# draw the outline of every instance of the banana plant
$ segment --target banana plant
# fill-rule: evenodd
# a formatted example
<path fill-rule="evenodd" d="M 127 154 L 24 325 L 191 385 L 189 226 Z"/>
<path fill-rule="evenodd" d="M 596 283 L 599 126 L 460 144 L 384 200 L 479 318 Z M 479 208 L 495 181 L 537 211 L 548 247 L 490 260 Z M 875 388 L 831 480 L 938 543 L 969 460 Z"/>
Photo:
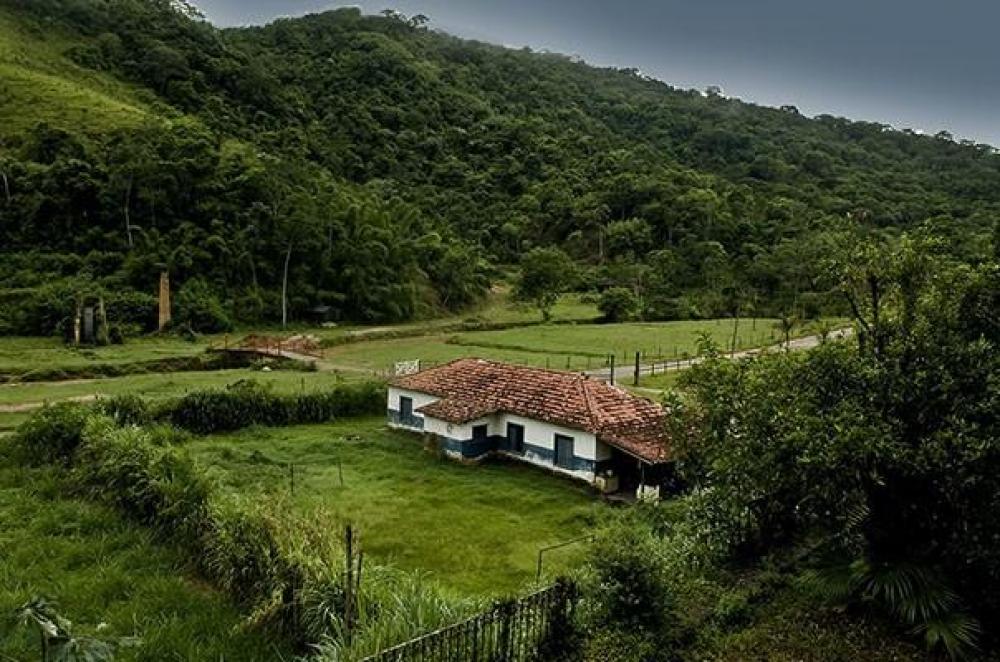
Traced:
<path fill-rule="evenodd" d="M 57 612 L 54 605 L 43 598 L 35 597 L 17 609 L 15 616 L 18 625 L 27 628 L 35 628 L 39 634 L 41 662 L 107 662 L 113 660 L 115 652 L 122 647 L 137 645 L 141 641 L 133 637 L 128 637 L 105 641 L 96 638 L 73 635 L 72 630 L 72 623 Z"/>

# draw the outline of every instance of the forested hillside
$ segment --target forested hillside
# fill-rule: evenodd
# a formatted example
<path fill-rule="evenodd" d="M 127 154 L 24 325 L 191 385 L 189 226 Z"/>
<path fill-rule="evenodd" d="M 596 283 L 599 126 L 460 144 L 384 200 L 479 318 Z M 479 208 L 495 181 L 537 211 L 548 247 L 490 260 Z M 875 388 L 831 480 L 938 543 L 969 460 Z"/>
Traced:
<path fill-rule="evenodd" d="M 178 288 L 178 321 L 206 330 L 237 322 L 282 319 L 284 290 L 289 320 L 325 304 L 343 319 L 391 321 L 465 308 L 481 297 L 502 266 L 515 265 L 534 247 L 558 245 L 579 265 L 571 286 L 596 291 L 623 286 L 637 299 L 639 315 L 660 319 L 714 316 L 749 312 L 806 316 L 838 310 L 824 277 L 824 258 L 841 236 L 931 229 L 963 262 L 983 259 L 1000 205 L 1000 158 L 993 148 L 824 116 L 809 120 L 792 108 L 772 109 L 671 87 L 630 70 L 597 69 L 561 56 L 468 42 L 433 31 L 422 17 L 366 16 L 350 8 L 249 29 L 217 30 L 182 3 L 166 0 L 0 0 L 0 301 L 0 333 L 58 333 L 78 295 L 105 292 L 113 319 L 133 331 L 152 324 L 152 297 L 161 264 L 167 265 Z"/>

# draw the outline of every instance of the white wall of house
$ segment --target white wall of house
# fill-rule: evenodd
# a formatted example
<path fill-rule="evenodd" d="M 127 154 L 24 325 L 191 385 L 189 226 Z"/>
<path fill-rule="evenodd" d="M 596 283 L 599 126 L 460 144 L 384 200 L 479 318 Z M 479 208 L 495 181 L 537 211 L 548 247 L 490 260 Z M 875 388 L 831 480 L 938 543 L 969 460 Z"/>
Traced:
<path fill-rule="evenodd" d="M 463 441 L 473 439 L 473 427 L 484 424 L 488 426 L 488 436 L 507 437 L 507 423 L 517 424 L 524 427 L 525 454 L 508 454 L 508 455 L 558 472 L 592 482 L 595 476 L 592 471 L 574 470 L 556 466 L 553 457 L 555 450 L 555 438 L 557 434 L 572 438 L 574 456 L 595 462 L 609 460 L 613 454 L 611 448 L 596 438 L 592 433 L 512 414 L 502 413 L 487 416 L 461 424 L 455 424 L 420 414 L 416 410 L 439 399 L 435 396 L 391 386 L 388 390 L 388 409 L 400 412 L 400 397 L 410 397 L 413 402 L 414 415 L 423 418 L 423 431 L 454 440 Z M 532 446 L 549 452 L 545 455 L 533 450 Z M 406 426 L 396 425 L 406 429 L 417 429 Z"/>
<path fill-rule="evenodd" d="M 484 424 L 488 426 L 488 436 L 501 434 L 496 421 L 497 416 L 489 416 L 460 424 L 452 423 L 426 416 L 424 430 L 441 436 L 460 441 L 468 440 L 473 437 L 472 428 Z"/>
<path fill-rule="evenodd" d="M 605 444 L 597 440 L 592 433 L 549 423 L 512 414 L 500 414 L 499 419 L 499 435 L 506 436 L 507 423 L 523 425 L 526 448 L 523 455 L 508 454 L 526 461 L 568 475 L 592 482 L 595 476 L 593 471 L 573 470 L 556 466 L 551 454 L 555 453 L 555 438 L 557 434 L 572 438 L 574 456 L 597 462 L 611 458 L 611 449 Z M 541 455 L 530 447 L 544 448 L 552 453 L 548 455 Z"/>
<path fill-rule="evenodd" d="M 413 402 L 414 417 L 422 418 L 422 414 L 418 413 L 416 410 L 421 407 L 434 402 L 440 398 L 423 393 L 394 387 L 388 388 L 387 405 L 387 409 L 398 412 L 400 411 L 400 397 L 410 397 Z M 412 429 L 408 426 L 398 425 L 394 425 L 393 427 Z"/>

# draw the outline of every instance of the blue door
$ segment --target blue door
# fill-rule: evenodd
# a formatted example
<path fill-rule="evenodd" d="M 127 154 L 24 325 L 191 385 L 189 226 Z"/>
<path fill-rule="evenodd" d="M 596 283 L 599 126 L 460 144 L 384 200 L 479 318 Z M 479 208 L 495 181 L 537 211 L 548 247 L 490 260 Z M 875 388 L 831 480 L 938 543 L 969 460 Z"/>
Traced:
<path fill-rule="evenodd" d="M 568 469 L 573 469 L 574 445 L 574 440 L 572 437 L 556 434 L 555 437 L 555 464 L 560 467 Z"/>
<path fill-rule="evenodd" d="M 508 423 L 507 428 L 507 434 L 508 444 L 510 451 L 519 454 L 524 452 L 524 426 L 512 423 Z"/>

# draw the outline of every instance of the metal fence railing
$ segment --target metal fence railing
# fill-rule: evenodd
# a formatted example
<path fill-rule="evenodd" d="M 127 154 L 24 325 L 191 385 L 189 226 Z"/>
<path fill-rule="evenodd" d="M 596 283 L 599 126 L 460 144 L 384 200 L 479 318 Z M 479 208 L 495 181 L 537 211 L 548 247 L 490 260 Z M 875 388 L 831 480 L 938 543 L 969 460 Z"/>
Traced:
<path fill-rule="evenodd" d="M 570 621 L 576 601 L 576 589 L 570 582 L 561 582 L 519 599 L 499 603 L 490 609 L 458 623 L 424 635 L 366 658 L 365 662 L 524 662 L 534 658 L 542 642 L 558 633 L 559 628 Z"/>

